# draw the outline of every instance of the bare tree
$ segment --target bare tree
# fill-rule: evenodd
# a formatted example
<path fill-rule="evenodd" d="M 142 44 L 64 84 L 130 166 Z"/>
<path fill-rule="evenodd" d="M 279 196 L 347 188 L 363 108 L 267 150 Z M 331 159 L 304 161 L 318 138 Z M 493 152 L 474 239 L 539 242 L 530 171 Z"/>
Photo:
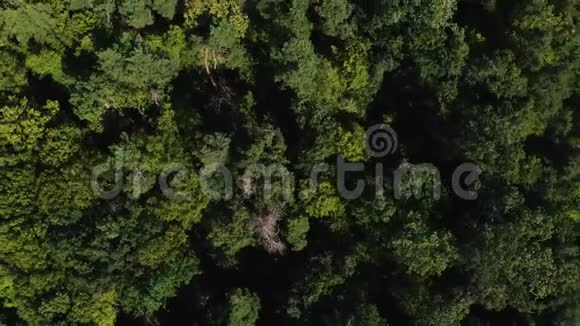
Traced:
<path fill-rule="evenodd" d="M 239 187 L 241 188 L 242 192 L 246 198 L 249 198 L 255 191 L 253 180 L 251 175 L 246 175 L 245 173 L 245 175 L 241 177 L 238 181 Z"/>
<path fill-rule="evenodd" d="M 256 233 L 265 250 L 269 253 L 276 253 L 280 254 L 284 253 L 286 246 L 281 240 L 278 235 L 279 232 L 278 223 L 282 215 L 282 211 L 277 208 L 271 208 L 256 217 L 255 221 Z"/>

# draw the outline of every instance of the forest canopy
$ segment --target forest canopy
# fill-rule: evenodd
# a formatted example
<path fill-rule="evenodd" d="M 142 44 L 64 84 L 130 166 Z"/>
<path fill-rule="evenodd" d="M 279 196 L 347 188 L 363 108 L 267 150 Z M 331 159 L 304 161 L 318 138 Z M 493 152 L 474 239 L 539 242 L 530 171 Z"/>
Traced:
<path fill-rule="evenodd" d="M 0 10 L 0 325 L 536 325 L 579 325 L 580 313 L 580 0 L 68 0 L 2 0 Z M 371 139 L 377 129 L 383 138 Z"/>

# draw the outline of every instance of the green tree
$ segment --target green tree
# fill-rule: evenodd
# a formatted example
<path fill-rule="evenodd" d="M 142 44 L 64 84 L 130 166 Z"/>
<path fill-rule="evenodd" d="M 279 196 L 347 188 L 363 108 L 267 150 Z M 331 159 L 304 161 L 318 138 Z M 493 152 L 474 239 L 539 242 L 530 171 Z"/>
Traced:
<path fill-rule="evenodd" d="M 228 324 L 231 325 L 255 325 L 256 321 L 258 320 L 260 307 L 260 300 L 257 296 L 246 289 L 236 289 L 230 296 L 229 302 L 230 306 Z"/>

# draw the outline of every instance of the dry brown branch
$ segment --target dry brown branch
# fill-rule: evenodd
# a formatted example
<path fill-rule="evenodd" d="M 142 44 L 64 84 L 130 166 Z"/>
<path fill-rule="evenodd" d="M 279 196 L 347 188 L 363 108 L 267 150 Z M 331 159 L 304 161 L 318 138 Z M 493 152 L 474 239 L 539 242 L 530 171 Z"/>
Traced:
<path fill-rule="evenodd" d="M 220 80 L 219 84 L 221 89 L 222 89 L 227 96 L 228 100 L 229 103 L 232 104 L 230 99 L 234 96 L 233 92 L 232 91 L 224 82 Z"/>
<path fill-rule="evenodd" d="M 213 56 L 214 70 L 218 69 L 217 68 L 217 61 L 216 52 L 214 51 L 212 51 Z"/>
<path fill-rule="evenodd" d="M 220 89 L 227 95 L 228 101 L 231 105 L 231 101 L 229 99 L 233 97 L 233 93 L 229 87 L 221 80 L 219 80 L 216 82 L 210 68 L 210 60 L 213 61 L 213 70 L 217 70 L 218 60 L 217 61 L 216 51 L 206 48 L 204 52 L 204 63 L 205 71 L 209 78 L 214 88 Z M 211 54 L 211 59 L 210 57 Z"/>
<path fill-rule="evenodd" d="M 252 195 L 255 191 L 255 187 L 254 186 L 252 177 L 249 175 L 243 175 L 239 180 L 239 185 L 241 189 L 244 196 L 248 197 Z"/>
<path fill-rule="evenodd" d="M 151 90 L 151 98 L 154 103 L 158 106 L 160 105 L 160 98 L 159 94 L 156 90 L 152 89 Z"/>
<path fill-rule="evenodd" d="M 207 73 L 214 88 L 217 88 L 217 85 L 210 70 L 208 60 L 209 49 L 205 48 L 204 64 L 206 72 Z M 214 64 L 215 66 L 215 63 Z"/>
<path fill-rule="evenodd" d="M 278 235 L 279 232 L 278 223 L 282 214 L 281 210 L 274 208 L 265 211 L 262 215 L 257 216 L 255 221 L 256 227 L 256 233 L 265 250 L 269 253 L 276 253 L 280 254 L 284 253 L 286 246 L 281 240 Z"/>

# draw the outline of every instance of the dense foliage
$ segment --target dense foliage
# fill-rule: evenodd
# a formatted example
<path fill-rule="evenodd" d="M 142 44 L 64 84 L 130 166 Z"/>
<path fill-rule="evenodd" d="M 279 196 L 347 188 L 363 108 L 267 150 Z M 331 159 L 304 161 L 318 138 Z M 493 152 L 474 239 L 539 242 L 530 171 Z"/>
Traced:
<path fill-rule="evenodd" d="M 580 2 L 576 0 L 245 0 L 2 0 L 0 10 L 0 325 L 138 324 L 229 325 L 576 325 L 580 320 L 580 82 Z M 372 191 L 393 179 L 375 179 L 375 167 L 380 163 L 389 174 L 402 164 L 428 163 L 440 169 L 442 190 L 440 196 L 393 196 Z M 365 129 L 384 122 L 398 133 L 398 151 L 375 158 L 365 149 Z M 451 188 L 452 171 L 463 162 L 475 163 L 483 172 L 473 187 L 477 200 L 458 199 Z M 368 184 L 362 196 L 349 200 L 340 195 L 337 183 L 337 157 L 364 164 L 364 171 L 346 174 L 349 189 L 363 179 Z M 403 181 L 403 187 L 431 187 L 428 176 L 413 175 Z M 311 183 L 314 166 L 322 167 L 318 183 Z M 231 192 L 222 188 L 228 173 L 232 176 Z"/>

